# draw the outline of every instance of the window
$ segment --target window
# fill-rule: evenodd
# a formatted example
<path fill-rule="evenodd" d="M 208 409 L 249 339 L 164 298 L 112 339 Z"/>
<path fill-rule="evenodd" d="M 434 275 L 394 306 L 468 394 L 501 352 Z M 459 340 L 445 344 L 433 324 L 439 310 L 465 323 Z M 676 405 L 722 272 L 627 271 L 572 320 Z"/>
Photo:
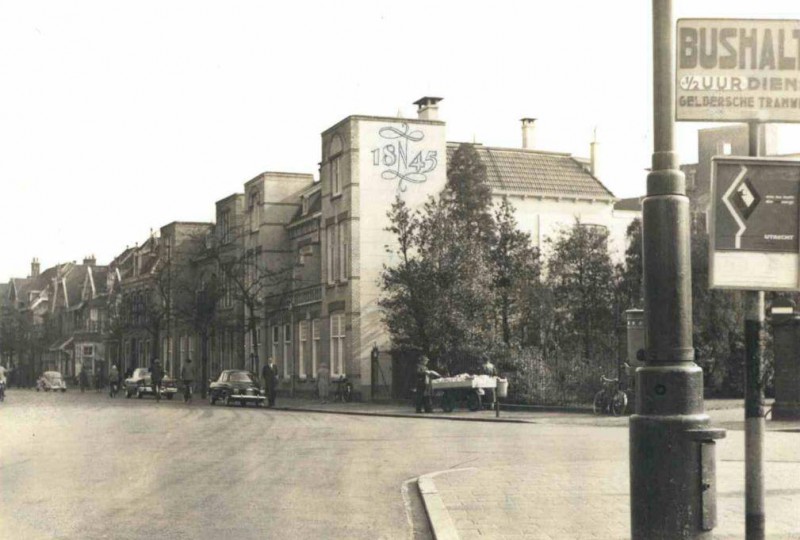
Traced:
<path fill-rule="evenodd" d="M 291 324 L 285 324 L 284 329 L 283 366 L 284 378 L 289 378 L 291 374 L 289 368 L 292 361 L 291 350 Z"/>
<path fill-rule="evenodd" d="M 341 194 L 342 187 L 341 184 L 341 161 L 340 156 L 337 156 L 332 159 L 330 163 L 331 187 L 331 192 L 333 196 Z"/>
<path fill-rule="evenodd" d="M 298 334 L 298 374 L 301 379 L 306 378 L 305 361 L 305 354 L 307 349 L 308 331 L 308 321 L 302 321 L 299 323 Z"/>
<path fill-rule="evenodd" d="M 271 358 L 277 361 L 278 355 L 279 331 L 279 326 L 272 326 L 272 334 L 271 347 L 272 345 L 271 354 Z"/>
<path fill-rule="evenodd" d="M 335 283 L 336 279 L 337 262 L 337 253 L 338 253 L 336 241 L 336 232 L 337 226 L 334 224 L 327 227 L 327 233 L 326 237 L 327 247 L 327 265 L 328 283 L 331 284 Z"/>
<path fill-rule="evenodd" d="M 330 317 L 331 329 L 330 347 L 331 353 L 331 374 L 335 376 L 341 376 L 345 374 L 344 365 L 344 339 L 345 335 L 344 320 L 344 314 L 335 314 Z"/>
<path fill-rule="evenodd" d="M 257 192 L 252 192 L 249 198 L 248 212 L 250 223 L 250 229 L 252 233 L 258 231 L 260 224 L 260 206 L 261 208 L 259 193 Z"/>
<path fill-rule="evenodd" d="M 731 143 L 727 142 L 724 142 L 722 146 L 722 154 L 725 155 L 731 155 L 732 151 L 732 147 Z"/>
<path fill-rule="evenodd" d="M 346 229 L 345 230 L 346 222 L 342 222 L 338 224 L 337 238 L 339 247 L 338 267 L 338 281 L 344 281 L 347 279 L 347 252 Z"/>
<path fill-rule="evenodd" d="M 312 341 L 311 348 L 312 364 L 312 373 L 315 374 L 317 373 L 318 365 L 319 345 L 320 335 L 320 322 L 318 319 L 314 319 L 311 324 L 312 330 Z"/>
<path fill-rule="evenodd" d="M 227 243 L 231 240 L 230 217 L 230 210 L 226 209 L 220 213 L 219 222 L 219 235 L 221 243 Z"/>
<path fill-rule="evenodd" d="M 94 351 L 93 350 L 93 346 L 91 345 L 86 345 L 82 347 L 82 355 L 85 356 L 92 356 Z"/>

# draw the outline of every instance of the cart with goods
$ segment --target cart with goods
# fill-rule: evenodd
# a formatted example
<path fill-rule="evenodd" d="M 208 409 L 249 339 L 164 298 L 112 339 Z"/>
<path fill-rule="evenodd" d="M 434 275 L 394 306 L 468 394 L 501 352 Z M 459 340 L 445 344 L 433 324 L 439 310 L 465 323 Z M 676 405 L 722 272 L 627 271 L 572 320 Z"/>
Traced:
<path fill-rule="evenodd" d="M 500 385 L 505 392 L 507 388 L 507 381 L 494 376 L 461 374 L 450 377 L 443 377 L 430 381 L 434 398 L 440 403 L 443 412 L 452 412 L 457 406 L 464 406 L 471 411 L 476 411 L 482 408 L 487 396 L 487 389 L 496 390 Z M 490 395 L 496 393 L 491 391 Z"/>

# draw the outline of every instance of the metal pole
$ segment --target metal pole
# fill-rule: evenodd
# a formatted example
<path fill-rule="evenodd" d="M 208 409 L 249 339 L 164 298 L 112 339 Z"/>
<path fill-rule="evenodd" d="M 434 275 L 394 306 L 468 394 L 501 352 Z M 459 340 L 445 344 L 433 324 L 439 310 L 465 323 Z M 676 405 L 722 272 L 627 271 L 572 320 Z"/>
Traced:
<path fill-rule="evenodd" d="M 763 291 L 744 291 L 745 311 L 745 476 L 745 496 L 746 540 L 763 540 L 765 536 L 765 493 L 763 463 L 763 436 L 765 428 L 763 373 L 763 354 L 764 344 L 762 338 L 764 327 L 764 307 L 765 303 Z M 755 158 L 762 154 L 764 126 L 758 122 L 749 122 L 749 154 Z"/>
<path fill-rule="evenodd" d="M 645 295 L 645 320 L 648 338 L 645 365 L 636 370 L 636 413 L 629 418 L 631 531 L 633 540 L 710 538 L 715 522 L 714 438 L 719 438 L 725 432 L 708 429 L 709 417 L 704 413 L 702 371 L 694 362 L 692 330 L 690 227 L 691 223 L 689 203 L 685 190 L 685 178 L 678 166 L 678 158 L 674 148 L 674 38 L 671 0 L 653 0 L 653 44 L 654 150 L 651 170 L 647 178 L 647 194 L 643 202 L 643 256 Z"/>

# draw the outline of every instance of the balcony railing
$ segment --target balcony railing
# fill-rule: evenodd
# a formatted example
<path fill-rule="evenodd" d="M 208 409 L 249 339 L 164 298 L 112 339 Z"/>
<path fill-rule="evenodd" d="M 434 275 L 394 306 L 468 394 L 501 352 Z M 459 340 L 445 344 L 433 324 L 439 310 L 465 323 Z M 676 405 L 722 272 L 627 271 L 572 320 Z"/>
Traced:
<path fill-rule="evenodd" d="M 323 287 L 321 286 L 315 286 L 296 291 L 292 294 L 293 304 L 295 306 L 310 304 L 322 301 Z"/>

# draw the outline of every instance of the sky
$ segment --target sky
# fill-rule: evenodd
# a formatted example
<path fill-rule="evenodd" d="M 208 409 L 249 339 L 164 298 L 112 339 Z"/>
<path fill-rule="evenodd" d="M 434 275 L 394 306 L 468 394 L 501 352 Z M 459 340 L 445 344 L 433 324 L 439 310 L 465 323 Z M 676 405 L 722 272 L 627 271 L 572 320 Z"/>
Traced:
<path fill-rule="evenodd" d="M 537 148 L 587 157 L 595 128 L 600 142 L 603 181 L 618 198 L 643 195 L 652 152 L 651 3 L 645 0 L 592 0 L 459 2 L 405 0 L 253 2 L 161 1 L 0 1 L 0 241 L 0 281 L 29 275 L 31 258 L 38 257 L 43 268 L 93 255 L 103 264 L 171 221 L 213 221 L 214 202 L 243 189 L 243 184 L 263 171 L 318 173 L 321 132 L 351 114 L 416 117 L 413 101 L 423 96 L 443 97 L 439 115 L 447 124 L 447 139 L 510 147 L 521 146 L 520 117 L 537 117 Z M 675 17 L 742 18 L 800 18 L 797 0 L 673 0 Z M 682 163 L 697 161 L 697 130 L 714 124 L 680 123 L 676 132 L 677 148 Z M 800 152 L 799 125 L 781 126 L 779 152 Z"/>

